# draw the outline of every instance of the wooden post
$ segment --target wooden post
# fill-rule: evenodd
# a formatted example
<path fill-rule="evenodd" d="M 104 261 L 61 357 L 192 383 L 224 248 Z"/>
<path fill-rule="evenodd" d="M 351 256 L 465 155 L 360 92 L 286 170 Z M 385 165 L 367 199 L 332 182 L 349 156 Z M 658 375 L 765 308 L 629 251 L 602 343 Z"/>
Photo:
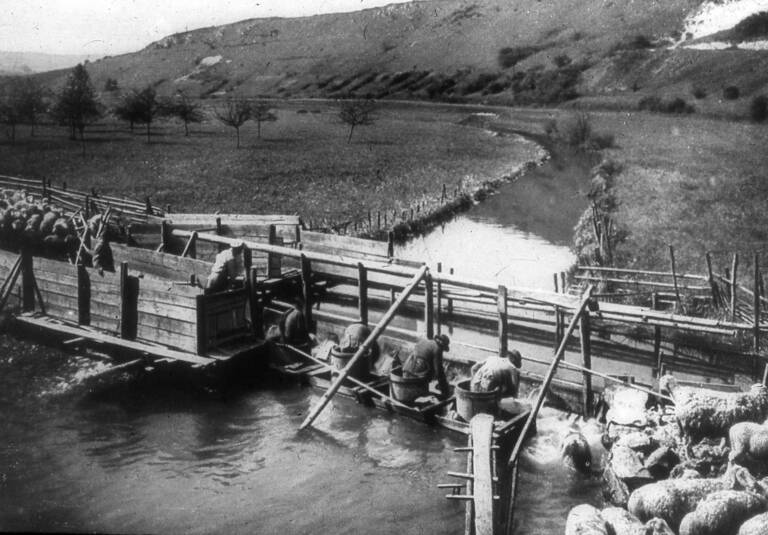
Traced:
<path fill-rule="evenodd" d="M 735 322 L 736 312 L 736 302 L 737 286 L 736 284 L 737 280 L 738 254 L 734 252 L 732 260 L 731 272 L 730 289 L 730 302 L 731 318 L 731 322 Z"/>
<path fill-rule="evenodd" d="M 381 211 L 377 211 L 377 230 L 380 230 L 381 228 Z M 385 216 L 386 218 L 386 213 Z"/>
<path fill-rule="evenodd" d="M 170 214 L 171 212 L 171 206 L 170 204 L 166 204 L 166 214 Z"/>
<path fill-rule="evenodd" d="M 368 337 L 360 346 L 355 354 L 349 361 L 346 366 L 339 374 L 323 396 L 319 403 L 310 411 L 310 413 L 300 426 L 301 430 L 311 424 L 341 386 L 349 373 L 353 368 L 358 360 L 367 353 L 370 348 L 394 317 L 398 309 L 407 299 L 421 281 L 426 273 L 428 268 L 424 264 L 414 276 L 410 283 L 405 287 L 393 305 L 389 308 Z"/>
<path fill-rule="evenodd" d="M 83 264 L 78 264 L 76 267 L 77 271 L 78 291 L 78 323 L 81 325 L 90 325 L 90 282 L 88 272 Z"/>
<path fill-rule="evenodd" d="M 582 358 L 582 366 L 587 370 L 591 370 L 591 348 L 590 319 L 589 312 L 585 311 L 581 316 L 579 325 L 580 333 L 580 342 Z M 588 371 L 583 371 L 583 388 L 582 392 L 583 414 L 586 419 L 591 415 L 591 409 L 593 405 L 592 378 Z"/>
<path fill-rule="evenodd" d="M 272 252 L 267 252 L 267 278 L 279 278 L 282 274 L 281 261 L 280 256 Z M 268 242 L 271 246 L 277 244 L 276 226 L 273 224 L 268 226 Z"/>
<path fill-rule="evenodd" d="M 505 358 L 508 351 L 508 313 L 507 292 L 507 288 L 500 284 L 498 288 L 497 299 L 498 323 L 499 355 L 501 358 Z"/>
<path fill-rule="evenodd" d="M 561 293 L 565 294 L 567 290 L 566 287 L 566 274 L 564 271 L 560 272 L 560 289 Z"/>
<path fill-rule="evenodd" d="M 216 217 L 215 222 L 215 229 L 216 227 L 215 234 L 221 236 L 222 234 L 222 226 L 221 219 L 220 217 Z M 226 247 L 222 244 L 218 244 L 218 250 L 219 252 L 223 251 Z M 273 227 L 274 225 L 270 226 Z"/>
<path fill-rule="evenodd" d="M 312 310 L 312 277 L 311 262 L 303 253 L 300 257 L 301 267 L 302 289 L 304 304 L 304 313 L 306 324 L 310 331 L 315 330 L 313 329 Z"/>
<path fill-rule="evenodd" d="M 430 340 L 434 337 L 434 320 L 433 297 L 433 281 L 431 275 L 427 272 L 423 278 L 425 287 L 424 304 L 424 317 L 426 337 Z"/>
<path fill-rule="evenodd" d="M 753 303 L 754 311 L 754 328 L 753 332 L 754 336 L 754 342 L 755 358 L 759 360 L 758 356 L 760 349 L 760 295 L 761 297 L 760 288 L 759 254 L 755 252 L 754 257 L 754 299 Z"/>
<path fill-rule="evenodd" d="M 435 314 L 436 334 L 442 334 L 442 284 L 439 280 L 436 284 L 435 307 Z M 442 272 L 442 263 L 438 261 L 437 266 L 437 272 L 440 273 Z"/>
<path fill-rule="evenodd" d="M 169 252 L 169 245 L 171 232 L 169 222 L 166 220 L 161 220 L 161 238 L 160 251 L 165 252 Z"/>
<path fill-rule="evenodd" d="M 134 281 L 138 282 L 138 279 L 130 279 L 128 272 L 128 262 L 122 262 L 119 267 L 120 295 L 120 336 L 124 339 L 134 339 L 136 335 L 137 303 L 137 295 Z"/>
<path fill-rule="evenodd" d="M 660 378 L 663 364 L 663 356 L 661 352 L 661 326 L 654 326 L 654 360 L 656 363 L 656 368 L 657 374 Z M 652 310 L 658 310 L 658 297 L 657 292 L 652 292 Z"/>
<path fill-rule="evenodd" d="M 452 320 L 453 312 L 453 299 L 448 297 L 447 302 L 447 310 L 448 315 Z M 449 268 L 449 273 L 450 275 L 454 275 L 454 268 Z"/>
<path fill-rule="evenodd" d="M 45 177 L 44 176 L 41 180 L 42 184 L 42 197 L 47 197 L 47 186 Z"/>
<path fill-rule="evenodd" d="M 390 259 L 394 257 L 394 233 L 393 231 L 389 231 L 387 237 L 387 255 Z"/>
<path fill-rule="evenodd" d="M 368 325 L 368 295 L 367 272 L 363 264 L 359 261 L 358 266 L 358 303 L 359 321 L 364 325 Z"/>
<path fill-rule="evenodd" d="M 372 230 L 372 217 L 371 210 L 368 210 L 367 215 L 368 223 L 368 227 L 369 231 Z"/>
<path fill-rule="evenodd" d="M 21 251 L 21 266 L 20 264 L 22 280 L 22 310 L 25 312 L 33 311 L 35 307 L 35 285 L 33 269 L 33 258 L 31 252 L 24 246 Z"/>
<path fill-rule="evenodd" d="M 446 188 L 446 184 L 444 183 L 442 184 L 441 199 L 441 203 L 442 205 L 445 201 L 447 197 Z"/>
<path fill-rule="evenodd" d="M 196 258 L 196 243 L 198 236 L 197 231 L 193 231 L 185 247 L 180 256 L 185 257 L 187 256 L 191 258 Z"/>
<path fill-rule="evenodd" d="M 206 295 L 196 295 L 196 322 L 197 334 L 196 353 L 199 355 L 203 355 L 207 352 L 208 330 L 208 326 L 206 310 Z"/>
<path fill-rule="evenodd" d="M 62 191 L 66 192 L 67 190 L 67 183 L 68 182 L 64 181 L 62 183 Z M 147 199 L 149 199 L 148 197 Z"/>
<path fill-rule="evenodd" d="M 677 305 L 680 310 L 684 312 L 684 309 L 682 305 L 677 279 L 675 258 L 674 253 L 674 249 L 672 245 L 668 245 L 670 254 L 671 262 L 671 266 L 674 288 L 676 296 Z"/>
<path fill-rule="evenodd" d="M 388 225 L 388 216 L 386 211 L 385 210 L 384 217 L 384 223 L 385 229 Z"/>
<path fill-rule="evenodd" d="M 260 288 L 257 281 L 257 273 L 255 269 L 251 269 L 248 273 L 249 279 L 249 301 L 251 316 L 251 321 L 255 336 L 264 337 L 263 312 L 263 302 Z"/>
<path fill-rule="evenodd" d="M 90 209 L 91 205 L 90 200 L 90 196 L 87 195 L 85 196 L 83 213 L 86 220 L 90 219 Z"/>
<path fill-rule="evenodd" d="M 146 212 L 149 216 L 153 214 L 153 209 L 150 198 L 148 195 L 145 199 L 145 208 Z M 66 191 L 66 185 L 65 183 L 64 188 Z"/>
<path fill-rule="evenodd" d="M 712 299 L 713 307 L 715 308 L 719 308 L 719 303 L 716 284 L 713 273 L 711 256 L 711 252 L 706 252 L 705 257 L 707 266 L 707 270 L 708 282 L 710 287 Z"/>

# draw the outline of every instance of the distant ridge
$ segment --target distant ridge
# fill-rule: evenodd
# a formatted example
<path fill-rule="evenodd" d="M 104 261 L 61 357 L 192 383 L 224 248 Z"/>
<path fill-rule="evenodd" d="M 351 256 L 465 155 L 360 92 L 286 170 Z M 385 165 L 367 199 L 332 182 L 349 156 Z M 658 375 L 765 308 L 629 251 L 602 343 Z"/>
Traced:
<path fill-rule="evenodd" d="M 0 74 L 11 75 L 22 75 L 50 71 L 70 67 L 86 60 L 92 60 L 98 56 L 80 55 L 68 55 L 50 54 L 31 52 L 16 52 L 0 51 Z"/>

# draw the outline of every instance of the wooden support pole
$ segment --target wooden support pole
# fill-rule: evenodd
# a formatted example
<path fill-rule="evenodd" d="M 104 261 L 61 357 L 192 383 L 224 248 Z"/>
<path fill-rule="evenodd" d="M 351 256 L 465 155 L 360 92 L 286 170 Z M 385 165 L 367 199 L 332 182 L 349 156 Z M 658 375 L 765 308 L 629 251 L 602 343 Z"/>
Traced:
<path fill-rule="evenodd" d="M 216 217 L 215 222 L 215 234 L 221 236 L 222 234 L 222 226 L 221 219 L 220 217 Z M 220 244 L 218 247 L 218 251 L 220 252 L 224 250 L 225 246 Z"/>
<path fill-rule="evenodd" d="M 381 211 L 377 211 L 377 230 L 380 230 L 381 228 L 381 221 L 382 223 L 381 216 Z M 385 216 L 386 218 L 386 215 Z"/>
<path fill-rule="evenodd" d="M 447 302 L 447 311 L 449 318 L 452 318 L 453 312 L 453 299 L 448 297 Z M 454 274 L 454 268 L 449 268 L 449 275 L 453 276 Z"/>
<path fill-rule="evenodd" d="M 506 357 L 508 348 L 508 311 L 507 288 L 500 284 L 498 288 L 497 299 L 498 325 L 499 355 L 502 359 Z"/>
<path fill-rule="evenodd" d="M 90 208 L 91 210 L 90 196 L 86 195 L 84 201 L 83 213 L 86 220 L 90 219 Z"/>
<path fill-rule="evenodd" d="M 310 259 L 306 257 L 303 253 L 300 257 L 301 268 L 302 290 L 304 304 L 303 307 L 303 311 L 308 328 L 313 332 L 312 307 L 312 302 L 313 298 L 312 291 L 312 271 Z"/>
<path fill-rule="evenodd" d="M 371 230 L 372 228 L 372 215 L 371 210 L 368 210 L 367 214 L 368 224 L 368 229 Z"/>
<path fill-rule="evenodd" d="M 35 310 L 35 285 L 33 269 L 33 258 L 31 252 L 24 246 L 21 251 L 21 265 L 20 265 L 22 280 L 22 310 L 26 312 Z"/>
<path fill-rule="evenodd" d="M 257 273 L 255 269 L 251 269 L 248 273 L 249 277 L 249 303 L 251 315 L 251 321 L 254 332 L 254 334 L 262 339 L 264 335 L 263 312 L 263 298 L 261 289 L 257 281 Z"/>
<path fill-rule="evenodd" d="M 560 273 L 560 289 L 561 293 L 565 294 L 567 290 L 566 287 L 566 273 L 562 270 Z"/>
<path fill-rule="evenodd" d="M 586 370 L 591 370 L 591 348 L 590 317 L 588 313 L 582 314 L 579 322 L 582 365 Z M 593 404 L 592 377 L 590 372 L 582 372 L 583 385 L 582 394 L 583 414 L 586 419 L 591 415 L 591 411 Z"/>
<path fill-rule="evenodd" d="M 389 230 L 387 237 L 387 255 L 390 259 L 394 257 L 394 232 L 390 231 Z"/>
<path fill-rule="evenodd" d="M 124 339 L 134 339 L 136 335 L 137 309 L 138 308 L 136 286 L 138 279 L 129 277 L 128 262 L 122 262 L 119 267 L 120 299 L 120 337 Z"/>
<path fill-rule="evenodd" d="M 759 360 L 758 356 L 760 349 L 760 305 L 761 307 L 760 298 L 760 282 L 759 259 L 758 253 L 754 253 L 754 293 L 753 297 L 754 319 L 754 328 L 753 332 L 754 338 L 754 349 L 756 356 L 755 358 Z"/>
<path fill-rule="evenodd" d="M 399 308 L 407 299 L 419 284 L 427 272 L 428 268 L 425 264 L 417 272 L 411 281 L 403 290 L 395 302 L 387 311 L 367 338 L 360 346 L 357 351 L 327 390 L 318 404 L 312 409 L 307 417 L 301 424 L 300 429 L 304 429 L 311 424 L 338 390 L 359 359 L 363 357 L 394 317 Z"/>
<path fill-rule="evenodd" d="M 734 252 L 732 260 L 731 272 L 730 291 L 730 302 L 731 318 L 731 322 L 734 322 L 736 317 L 736 306 L 737 298 L 736 300 L 737 286 L 736 282 L 737 280 L 738 259 L 738 254 Z"/>
<path fill-rule="evenodd" d="M 660 378 L 663 362 L 663 356 L 661 352 L 661 327 L 657 325 L 654 328 L 654 360 L 656 363 L 656 373 Z M 652 295 L 652 310 L 658 310 L 658 296 L 655 291 Z"/>
<path fill-rule="evenodd" d="M 364 325 L 368 325 L 368 294 L 367 271 L 362 263 L 358 263 L 358 308 L 359 322 Z"/>
<path fill-rule="evenodd" d="M 424 277 L 425 294 L 424 297 L 424 317 L 426 337 L 430 340 L 434 337 L 434 306 L 433 283 L 432 278 L 428 272 Z"/>
<path fill-rule="evenodd" d="M 438 335 L 442 333 L 442 283 L 438 280 L 436 284 L 435 303 L 435 330 Z M 437 272 L 440 273 L 442 272 L 442 263 L 438 262 L 437 267 Z"/>
<path fill-rule="evenodd" d="M 208 335 L 208 321 L 206 309 L 206 295 L 196 295 L 196 326 L 197 336 L 196 351 L 197 355 L 205 355 L 207 351 Z"/>
<path fill-rule="evenodd" d="M 282 276 L 281 260 L 280 256 L 270 251 L 267 254 L 267 278 L 278 278 Z M 268 242 L 271 246 L 277 244 L 276 226 L 273 224 L 268 226 Z"/>
<path fill-rule="evenodd" d="M 90 325 L 90 281 L 88 272 L 83 264 L 77 264 L 78 298 L 78 323 L 81 325 Z"/>
<path fill-rule="evenodd" d="M 169 252 L 169 246 L 171 233 L 170 224 L 166 219 L 161 222 L 161 241 L 159 251 L 165 252 Z"/>
<path fill-rule="evenodd" d="M 191 258 L 196 258 L 196 243 L 198 235 L 197 231 L 194 231 L 190 237 L 184 249 L 181 254 L 181 257 L 189 256 Z"/>
<path fill-rule="evenodd" d="M 590 285 L 584 293 L 579 307 L 575 310 L 572 318 L 565 335 L 554 357 L 542 384 L 537 398 L 513 449 L 508 461 L 507 470 L 513 469 L 518 458 L 522 447 L 542 405 L 559 363 L 564 354 L 567 341 L 588 304 L 591 298 L 594 287 Z"/>
<path fill-rule="evenodd" d="M 668 244 L 670 254 L 671 264 L 671 269 L 673 281 L 674 288 L 676 297 L 677 305 L 680 310 L 684 312 L 684 309 L 681 301 L 676 270 L 676 265 L 673 246 Z"/>

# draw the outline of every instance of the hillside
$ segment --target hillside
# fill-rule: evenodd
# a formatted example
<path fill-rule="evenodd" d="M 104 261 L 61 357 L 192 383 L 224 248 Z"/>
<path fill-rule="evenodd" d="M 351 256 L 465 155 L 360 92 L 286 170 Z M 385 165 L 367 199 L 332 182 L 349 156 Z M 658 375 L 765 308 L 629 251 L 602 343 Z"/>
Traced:
<path fill-rule="evenodd" d="M 685 47 L 686 39 L 692 42 L 709 33 L 725 31 L 751 13 L 768 8 L 766 0 L 740 0 L 705 2 L 700 0 L 624 1 L 588 0 L 430 0 L 348 13 L 289 19 L 255 19 L 172 35 L 135 53 L 101 59 L 88 65 L 96 87 L 102 89 L 107 78 L 115 78 L 122 89 L 154 84 L 162 94 L 180 90 L 197 96 L 228 95 L 302 97 L 372 96 L 376 98 L 426 98 L 524 104 L 552 104 L 581 95 L 608 95 L 628 93 L 690 94 L 692 84 L 704 87 L 708 93 L 719 92 L 726 83 L 740 85 L 744 96 L 768 89 L 768 82 L 762 74 L 768 66 L 768 53 L 757 50 L 699 50 Z M 51 86 L 60 84 L 65 72 L 49 73 L 45 78 Z M 723 16 L 723 6 L 732 17 Z"/>

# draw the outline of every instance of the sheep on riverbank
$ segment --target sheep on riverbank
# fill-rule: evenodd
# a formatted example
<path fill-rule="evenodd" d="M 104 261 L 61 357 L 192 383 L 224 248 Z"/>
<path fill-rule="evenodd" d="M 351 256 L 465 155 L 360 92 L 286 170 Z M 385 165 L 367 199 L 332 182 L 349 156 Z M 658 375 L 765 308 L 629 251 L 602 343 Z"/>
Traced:
<path fill-rule="evenodd" d="M 740 525 L 746 520 L 764 511 L 768 505 L 765 498 L 752 492 L 728 490 L 711 493 L 701 501 L 693 512 L 687 514 L 681 521 L 679 535 L 736 535 Z"/>
<path fill-rule="evenodd" d="M 581 504 L 571 509 L 567 517 L 565 531 L 565 535 L 609 535 L 611 532 L 609 527 L 601 515 L 600 511 L 591 505 L 585 504 Z"/>
<path fill-rule="evenodd" d="M 742 524 L 738 531 L 737 535 L 764 535 L 768 533 L 768 513 L 763 513 L 751 518 Z"/>
<path fill-rule="evenodd" d="M 763 422 L 768 414 L 768 388 L 761 384 L 753 385 L 749 392 L 723 392 L 700 388 L 678 386 L 673 376 L 665 375 L 660 380 L 660 389 L 668 391 L 675 403 L 675 415 L 682 433 L 691 440 L 697 440 L 706 437 L 721 437 L 727 434 L 731 426 L 739 422 Z"/>
<path fill-rule="evenodd" d="M 731 449 L 729 456 L 729 462 L 737 462 L 744 459 L 745 455 L 754 460 L 763 461 L 768 460 L 768 425 L 749 422 L 741 422 L 732 426 L 729 431 L 729 438 Z"/>
<path fill-rule="evenodd" d="M 698 503 L 711 493 L 723 490 L 759 490 L 757 482 L 745 468 L 736 465 L 720 478 L 669 479 L 646 485 L 635 490 L 629 497 L 627 508 L 629 512 L 637 517 L 640 521 L 645 522 L 655 517 L 663 519 L 673 530 L 677 530 L 684 516 L 695 509 Z"/>

